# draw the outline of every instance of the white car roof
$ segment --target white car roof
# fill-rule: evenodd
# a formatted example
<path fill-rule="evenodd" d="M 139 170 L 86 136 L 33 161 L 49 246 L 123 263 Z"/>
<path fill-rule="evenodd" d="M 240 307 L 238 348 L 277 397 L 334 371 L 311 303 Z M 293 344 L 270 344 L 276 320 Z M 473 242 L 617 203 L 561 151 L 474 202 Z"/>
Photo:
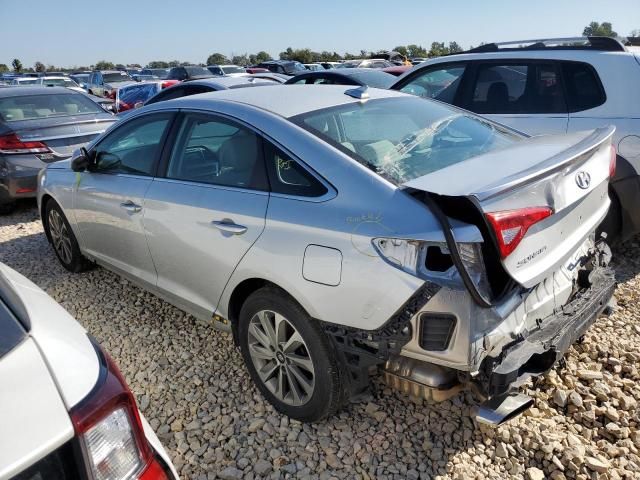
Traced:
<path fill-rule="evenodd" d="M 325 108 L 359 102 L 361 100 L 346 94 L 346 90 L 351 90 L 358 87 L 346 85 L 274 85 L 268 88 L 245 88 L 224 90 L 191 96 L 169 101 L 178 103 L 182 106 L 188 107 L 192 103 L 200 103 L 204 100 L 222 100 L 250 105 L 279 115 L 287 118 L 300 114 Z M 394 91 L 381 89 L 368 88 L 369 100 L 385 98 L 406 97 L 410 95 Z"/>

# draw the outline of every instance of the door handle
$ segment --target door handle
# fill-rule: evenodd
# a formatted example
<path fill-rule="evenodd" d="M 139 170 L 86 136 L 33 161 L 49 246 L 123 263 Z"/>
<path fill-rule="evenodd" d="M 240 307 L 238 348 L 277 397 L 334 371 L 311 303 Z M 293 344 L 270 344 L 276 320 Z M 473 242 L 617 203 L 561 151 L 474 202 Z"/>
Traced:
<path fill-rule="evenodd" d="M 237 235 L 245 233 L 248 227 L 240 225 L 227 221 L 211 221 L 212 225 L 219 229 L 219 230 Z"/>
<path fill-rule="evenodd" d="M 124 209 L 130 213 L 136 213 L 141 212 L 142 208 L 141 206 L 136 204 L 131 201 L 126 201 L 128 202 L 121 203 L 120 206 Z"/>

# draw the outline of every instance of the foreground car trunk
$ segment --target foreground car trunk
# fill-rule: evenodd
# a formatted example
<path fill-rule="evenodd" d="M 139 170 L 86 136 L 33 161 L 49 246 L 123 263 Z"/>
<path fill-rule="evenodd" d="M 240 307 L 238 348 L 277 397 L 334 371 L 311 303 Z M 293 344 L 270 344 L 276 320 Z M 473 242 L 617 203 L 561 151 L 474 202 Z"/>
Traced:
<path fill-rule="evenodd" d="M 491 265 L 499 262 L 500 269 L 495 268 L 491 279 L 494 297 L 503 291 L 507 278 L 526 288 L 532 288 L 562 266 L 596 228 L 606 215 L 610 202 L 608 198 L 608 184 L 615 152 L 610 145 L 614 127 L 567 135 L 534 137 L 505 148 L 472 158 L 408 182 L 404 186 L 421 199 L 420 192 L 426 193 L 448 217 L 474 224 L 481 230 L 486 244 L 483 248 L 484 259 L 491 274 Z M 509 276 L 498 279 L 501 270 Z"/>

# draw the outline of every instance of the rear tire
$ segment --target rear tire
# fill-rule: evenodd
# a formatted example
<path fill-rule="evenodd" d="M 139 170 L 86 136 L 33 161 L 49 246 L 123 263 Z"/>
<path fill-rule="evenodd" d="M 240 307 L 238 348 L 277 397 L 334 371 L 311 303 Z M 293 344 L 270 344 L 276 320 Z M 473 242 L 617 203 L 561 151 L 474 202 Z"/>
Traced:
<path fill-rule="evenodd" d="M 76 238 L 66 218 L 59 205 L 54 200 L 49 200 L 45 208 L 45 214 L 46 222 L 44 222 L 47 235 L 50 240 L 56 255 L 58 259 L 64 268 L 72 272 L 77 273 L 87 270 L 93 267 L 93 263 L 83 256 L 81 252 Z"/>
<path fill-rule="evenodd" d="M 328 337 L 324 333 L 317 321 L 312 318 L 282 290 L 272 287 L 264 287 L 251 294 L 243 304 L 239 315 L 238 334 L 241 352 L 246 366 L 254 382 L 264 397 L 281 413 L 303 422 L 316 422 L 335 414 L 346 398 L 346 372 Z"/>

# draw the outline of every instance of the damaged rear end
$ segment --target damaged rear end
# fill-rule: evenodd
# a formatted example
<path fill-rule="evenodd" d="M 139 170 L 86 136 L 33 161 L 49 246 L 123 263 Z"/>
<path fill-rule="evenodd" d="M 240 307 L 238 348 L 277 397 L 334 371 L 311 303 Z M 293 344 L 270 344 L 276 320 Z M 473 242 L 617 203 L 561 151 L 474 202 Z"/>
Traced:
<path fill-rule="evenodd" d="M 596 238 L 595 232 L 609 209 L 608 182 L 615 169 L 615 151 L 610 143 L 614 128 L 603 128 L 590 132 L 531 138 L 473 157 L 407 182 L 402 186 L 414 197 L 427 205 L 440 222 L 446 239 L 443 244 L 416 245 L 424 279 L 444 286 L 412 319 L 412 338 L 400 355 L 389 359 L 385 372 L 387 382 L 398 389 L 431 399 L 442 400 L 464 388 L 471 388 L 487 401 L 478 411 L 477 420 L 498 424 L 529 407 L 530 400 L 513 392 L 528 378 L 548 371 L 606 308 L 613 294 L 615 283 L 613 272 L 608 266 L 611 254 L 604 238 Z M 482 241 L 469 243 L 461 242 L 460 227 L 472 224 L 482 233 Z M 373 241 L 383 256 L 385 252 L 378 239 Z"/>

